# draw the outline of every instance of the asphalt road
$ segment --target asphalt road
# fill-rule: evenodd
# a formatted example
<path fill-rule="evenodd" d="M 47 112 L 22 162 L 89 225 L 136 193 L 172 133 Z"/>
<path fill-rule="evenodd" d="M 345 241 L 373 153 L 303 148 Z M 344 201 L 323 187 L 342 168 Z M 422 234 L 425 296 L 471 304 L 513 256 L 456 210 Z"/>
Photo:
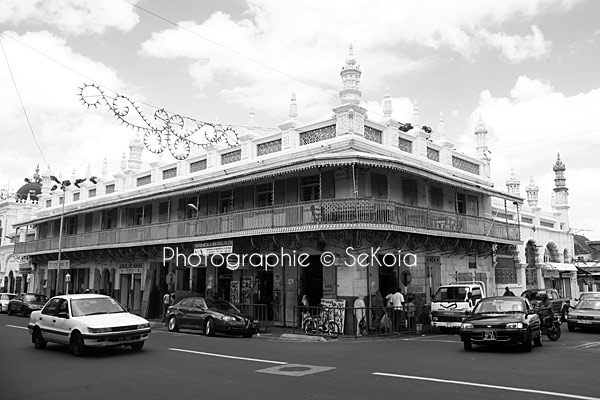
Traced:
<path fill-rule="evenodd" d="M 532 353 L 523 353 L 515 349 L 493 349 L 474 346 L 474 351 L 465 353 L 457 335 L 432 335 L 406 338 L 347 340 L 320 342 L 283 341 L 273 334 L 251 339 L 223 336 L 207 337 L 192 331 L 175 334 L 156 328 L 141 353 L 122 348 L 92 352 L 88 357 L 78 358 L 69 353 L 65 347 L 49 344 L 47 350 L 35 350 L 26 329 L 27 319 L 3 314 L 0 318 L 0 398 L 5 400 L 32 399 L 170 399 L 398 399 L 528 399 L 600 399 L 600 332 L 569 332 L 565 329 L 559 342 L 544 341 L 543 348 L 533 348 Z"/>

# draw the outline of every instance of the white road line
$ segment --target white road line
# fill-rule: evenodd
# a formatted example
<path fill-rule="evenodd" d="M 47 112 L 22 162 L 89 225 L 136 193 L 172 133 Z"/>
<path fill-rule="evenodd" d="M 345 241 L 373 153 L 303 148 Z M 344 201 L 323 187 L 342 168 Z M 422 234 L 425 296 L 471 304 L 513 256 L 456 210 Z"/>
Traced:
<path fill-rule="evenodd" d="M 374 372 L 373 375 L 401 378 L 406 379 L 419 380 L 443 383 L 460 385 L 481 387 L 486 388 L 511 391 L 530 393 L 561 397 L 584 400 L 600 400 L 600 398 L 556 392 L 511 387 L 477 383 L 442 379 L 424 377 L 405 375 L 386 373 Z"/>
<path fill-rule="evenodd" d="M 451 343 L 455 344 L 462 343 L 459 341 L 444 340 L 432 339 L 402 339 L 400 340 L 406 341 L 410 341 L 429 342 L 434 342 Z"/>
<path fill-rule="evenodd" d="M 185 352 L 189 353 L 209 356 L 216 357 L 234 359 L 239 360 L 259 362 L 266 363 L 284 365 L 290 363 L 286 362 L 276 361 L 260 359 L 243 357 L 234 356 L 212 353 L 196 351 L 182 349 L 172 348 L 167 349 L 173 351 Z"/>
<path fill-rule="evenodd" d="M 598 342 L 587 342 L 583 344 L 572 347 L 574 349 L 581 349 L 599 347 L 600 345 L 600 341 Z"/>
<path fill-rule="evenodd" d="M 20 329 L 24 329 L 26 330 L 29 328 L 20 326 L 9 325 L 6 325 L 6 327 L 16 328 Z"/>

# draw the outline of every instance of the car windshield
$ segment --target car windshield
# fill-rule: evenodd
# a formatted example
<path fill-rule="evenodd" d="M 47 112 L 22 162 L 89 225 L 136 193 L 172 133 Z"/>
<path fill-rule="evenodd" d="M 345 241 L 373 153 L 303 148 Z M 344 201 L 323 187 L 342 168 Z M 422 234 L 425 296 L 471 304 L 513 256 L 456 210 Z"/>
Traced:
<path fill-rule="evenodd" d="M 434 297 L 434 302 L 461 302 L 465 301 L 467 291 L 467 287 L 463 286 L 443 287 L 439 288 Z"/>
<path fill-rule="evenodd" d="M 576 307 L 576 309 L 583 310 L 599 310 L 600 312 L 600 300 L 582 300 Z"/>
<path fill-rule="evenodd" d="M 474 311 L 474 314 L 504 313 L 523 313 L 525 310 L 523 303 L 521 301 L 500 299 L 489 300 L 485 300 L 480 301 Z"/>
<path fill-rule="evenodd" d="M 24 301 L 29 302 L 45 303 L 47 301 L 47 297 L 44 295 L 33 294 L 29 294 L 24 296 Z"/>
<path fill-rule="evenodd" d="M 216 309 L 222 311 L 235 312 L 239 312 L 239 310 L 232 304 L 224 300 L 213 300 L 205 299 L 206 302 L 208 307 L 212 309 Z"/>
<path fill-rule="evenodd" d="M 76 317 L 103 314 L 122 313 L 126 311 L 117 301 L 109 297 L 100 297 L 96 298 L 74 299 L 71 300 L 71 307 L 73 316 Z"/>
<path fill-rule="evenodd" d="M 582 295 L 581 293 L 580 300 L 582 300 L 595 299 L 600 300 L 600 293 L 583 293 Z"/>

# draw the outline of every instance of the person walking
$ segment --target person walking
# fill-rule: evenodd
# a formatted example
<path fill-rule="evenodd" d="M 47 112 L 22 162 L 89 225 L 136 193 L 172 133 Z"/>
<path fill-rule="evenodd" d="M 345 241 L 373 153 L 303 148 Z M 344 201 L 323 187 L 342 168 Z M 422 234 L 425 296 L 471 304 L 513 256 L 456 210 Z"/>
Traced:
<path fill-rule="evenodd" d="M 392 316 L 394 328 L 396 332 L 400 332 L 401 323 L 404 299 L 404 297 L 399 286 L 393 294 L 389 293 L 386 297 L 391 308 L 393 313 Z"/>
<path fill-rule="evenodd" d="M 171 305 L 172 301 L 172 296 L 167 292 L 166 292 L 163 297 L 163 322 L 166 322 L 166 316 L 168 308 Z"/>
<path fill-rule="evenodd" d="M 365 317 L 365 308 L 366 306 L 362 295 L 358 295 L 358 296 L 354 303 L 354 307 L 356 324 L 356 332 L 358 336 L 366 335 L 367 329 Z"/>

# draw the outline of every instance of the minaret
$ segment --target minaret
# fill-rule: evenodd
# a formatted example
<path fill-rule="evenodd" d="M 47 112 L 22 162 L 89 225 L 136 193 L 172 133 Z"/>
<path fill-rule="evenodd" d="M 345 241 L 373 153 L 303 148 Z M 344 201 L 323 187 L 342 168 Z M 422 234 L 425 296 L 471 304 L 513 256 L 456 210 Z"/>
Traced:
<path fill-rule="evenodd" d="M 129 147 L 130 151 L 130 154 L 128 162 L 128 166 L 130 170 L 137 171 L 141 168 L 142 160 L 141 161 L 143 146 L 144 148 L 141 138 L 137 132 L 135 138 L 131 140 Z"/>
<path fill-rule="evenodd" d="M 568 209 L 571 207 L 568 204 L 568 189 L 566 186 L 566 180 L 564 174 L 566 167 L 563 163 L 560 157 L 560 154 L 557 155 L 557 160 L 553 167 L 553 171 L 555 172 L 555 185 L 554 189 L 555 197 L 555 208 L 560 214 L 561 229 L 565 230 L 569 229 Z"/>
<path fill-rule="evenodd" d="M 437 137 L 440 138 L 444 138 L 445 136 L 445 121 L 444 116 L 442 111 L 440 111 L 440 113 L 438 125 Z"/>
<path fill-rule="evenodd" d="M 298 107 L 296 101 L 296 96 L 295 92 L 292 92 L 289 109 L 289 113 L 288 115 L 290 119 L 290 120 L 295 121 L 298 115 Z"/>
<path fill-rule="evenodd" d="M 391 115 L 393 110 L 392 105 L 389 87 L 387 87 L 386 90 L 383 102 L 383 107 L 384 121 L 388 123 L 391 119 Z"/>
<path fill-rule="evenodd" d="M 356 63 L 356 59 L 354 57 L 352 44 L 349 45 L 349 54 L 344 65 L 341 70 L 340 75 L 342 79 L 342 89 L 340 92 L 340 96 L 342 104 L 354 104 L 358 105 L 360 101 L 362 92 L 358 88 L 361 75 L 360 66 Z"/>
<path fill-rule="evenodd" d="M 488 131 L 480 114 L 479 118 L 478 123 L 475 129 L 474 133 L 477 137 L 477 144 L 476 149 L 478 158 L 484 163 L 484 174 L 487 178 L 491 177 L 490 163 L 491 159 L 489 150 L 487 144 L 487 137 Z"/>
<path fill-rule="evenodd" d="M 102 165 L 101 174 L 105 179 L 108 174 L 108 161 L 106 155 L 103 161 Z"/>
<path fill-rule="evenodd" d="M 413 109 L 412 124 L 414 127 L 418 127 L 420 123 L 420 116 L 417 100 L 414 101 Z"/>
<path fill-rule="evenodd" d="M 539 186 L 534 182 L 533 177 L 531 177 L 530 182 L 526 188 L 527 200 L 529 206 L 533 209 L 537 209 L 539 210 L 538 204 L 539 190 Z"/>
<path fill-rule="evenodd" d="M 511 174 L 509 178 L 507 179 L 506 184 L 508 193 L 511 194 L 515 195 L 520 196 L 520 180 L 516 177 L 514 172 L 514 168 L 511 168 Z"/>
<path fill-rule="evenodd" d="M 255 119 L 256 115 L 255 114 L 255 110 L 253 106 L 251 106 L 249 112 L 248 121 L 246 127 L 249 129 L 256 127 L 256 123 Z"/>

